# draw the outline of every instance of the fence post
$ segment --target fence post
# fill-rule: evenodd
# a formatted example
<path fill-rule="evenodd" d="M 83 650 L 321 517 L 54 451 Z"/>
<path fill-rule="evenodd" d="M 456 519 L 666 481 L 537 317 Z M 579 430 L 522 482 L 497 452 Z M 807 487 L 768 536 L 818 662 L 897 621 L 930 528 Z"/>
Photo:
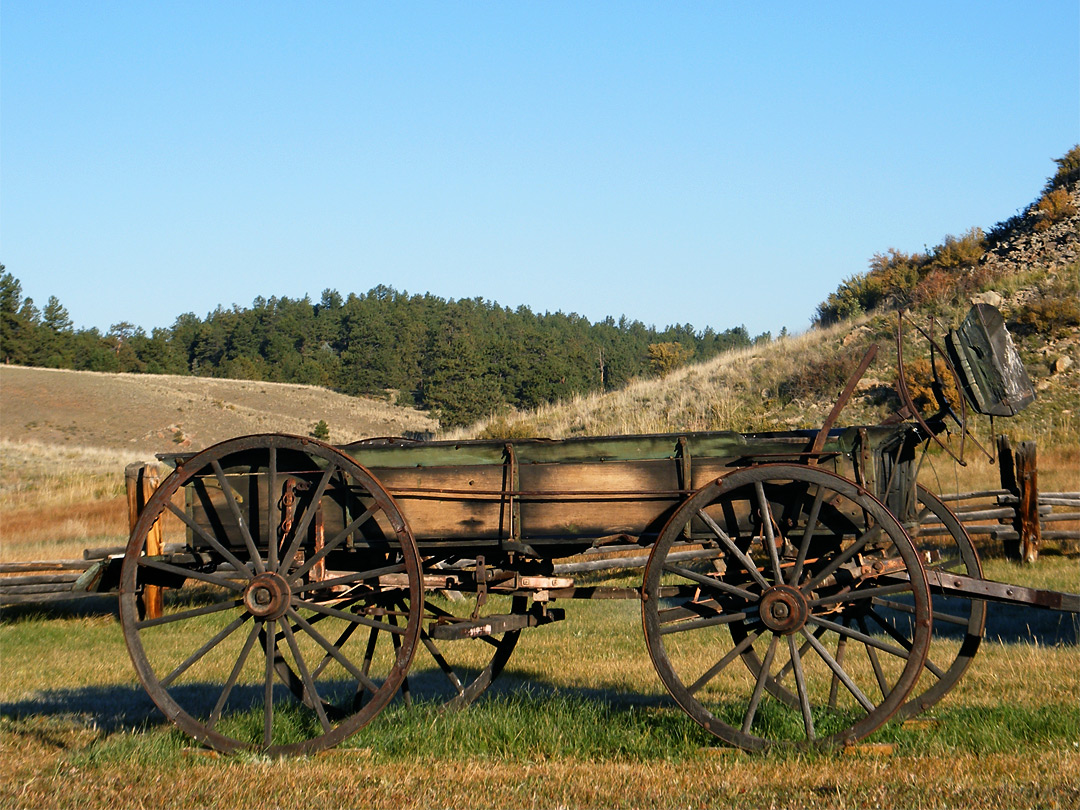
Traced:
<path fill-rule="evenodd" d="M 1019 501 L 1017 515 L 1017 529 L 1020 536 L 1020 551 L 1024 562 L 1031 563 L 1037 561 L 1041 535 L 1038 507 L 1037 450 L 1035 441 L 1021 442 L 1016 452 L 1016 476 L 1019 489 Z"/>
<path fill-rule="evenodd" d="M 134 463 L 125 467 L 125 481 L 128 505 L 129 531 L 133 531 L 141 513 L 148 500 L 159 484 L 159 470 L 157 465 Z M 144 585 L 141 600 L 145 618 L 159 618 L 164 610 L 161 586 Z M 160 519 L 148 532 L 144 552 L 148 555 L 158 555 L 162 553 L 162 527 Z"/>
<path fill-rule="evenodd" d="M 1006 490 L 1019 499 L 1020 491 L 1017 482 L 1014 456 L 1010 441 L 1006 435 L 1002 434 L 998 437 L 997 450 L 1001 489 Z M 1019 562 L 1023 559 L 1020 549 L 1020 544 L 1018 540 L 1002 540 L 1005 558 Z M 1017 521 L 1015 516 L 1012 522 L 1015 527 Z"/>

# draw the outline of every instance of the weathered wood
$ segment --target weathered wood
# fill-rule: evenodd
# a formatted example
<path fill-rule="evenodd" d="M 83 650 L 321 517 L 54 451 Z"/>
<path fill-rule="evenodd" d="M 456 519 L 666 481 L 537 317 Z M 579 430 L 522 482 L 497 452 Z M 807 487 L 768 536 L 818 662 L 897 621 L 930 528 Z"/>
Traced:
<path fill-rule="evenodd" d="M 44 560 L 40 561 L 28 561 L 0 563 L 0 573 L 23 573 L 64 570 L 84 570 L 89 568 L 94 564 L 94 560 Z"/>
<path fill-rule="evenodd" d="M 963 522 L 987 519 L 1014 518 L 1016 510 L 1010 507 L 1005 508 L 987 509 L 976 511 L 956 511 L 954 514 Z"/>
<path fill-rule="evenodd" d="M 1016 476 L 1020 491 L 1020 501 L 1017 513 L 1017 530 L 1020 536 L 1022 558 L 1027 564 L 1037 561 L 1041 535 L 1038 507 L 1037 447 L 1034 441 L 1021 442 L 1016 452 Z"/>
<path fill-rule="evenodd" d="M 1080 498 L 1048 497 L 1041 494 L 1038 498 L 1039 505 L 1059 506 L 1072 507 L 1080 507 Z"/>
<path fill-rule="evenodd" d="M 30 604 L 70 601 L 95 597 L 100 597 L 104 595 L 97 593 L 77 592 L 71 590 L 66 591 L 43 593 L 0 593 L 0 603 L 7 605 Z"/>
<path fill-rule="evenodd" d="M 1080 530 L 1052 530 L 1042 532 L 1041 537 L 1047 540 L 1060 540 L 1065 539 L 1076 540 L 1080 540 Z"/>
<path fill-rule="evenodd" d="M 73 587 L 72 589 L 73 581 L 59 583 L 14 585 L 10 587 L 0 581 L 0 595 L 5 597 L 10 594 L 28 594 L 51 593 L 73 593 Z"/>
<path fill-rule="evenodd" d="M 34 575 L 6 577 L 0 578 L 0 588 L 7 588 L 12 586 L 46 584 L 72 583 L 79 578 L 81 572 L 62 573 L 40 574 Z"/>
<path fill-rule="evenodd" d="M 143 509 L 157 487 L 159 482 L 159 469 L 157 465 L 135 463 L 127 466 L 125 470 L 125 480 L 128 506 L 129 530 L 133 531 Z M 159 618 L 163 611 L 163 592 L 159 586 L 145 585 L 141 598 L 146 619 Z M 159 556 L 163 549 L 162 522 L 158 520 L 147 532 L 144 553 L 150 556 Z"/>
<path fill-rule="evenodd" d="M 966 532 L 972 536 L 988 536 L 994 539 L 1006 541 L 1014 541 L 1019 538 L 1019 534 L 1011 525 L 993 524 L 987 525 L 963 525 Z M 942 525 L 920 528 L 919 537 L 942 536 L 948 536 L 952 533 Z"/>
<path fill-rule="evenodd" d="M 995 490 L 988 490 L 959 493 L 950 493 L 937 496 L 944 502 L 949 502 L 976 499 L 980 498 L 1001 496 L 1010 494 L 1008 490 L 1001 489 Z"/>
<path fill-rule="evenodd" d="M 642 568 L 648 563 L 649 555 L 641 556 L 618 557 L 601 560 L 559 564 L 553 565 L 553 574 L 562 575 L 607 570 Z M 692 551 L 676 552 L 667 555 L 666 560 L 673 562 L 683 560 L 714 559 L 722 556 L 722 552 L 716 549 L 702 549 Z"/>
<path fill-rule="evenodd" d="M 1046 515 L 1040 514 L 1040 522 L 1079 521 L 1080 521 L 1080 512 L 1073 512 L 1069 513 L 1054 513 Z"/>
<path fill-rule="evenodd" d="M 1006 435 L 1002 434 L 998 439 L 997 443 L 999 467 L 999 478 L 1002 489 L 1009 493 L 1018 494 L 1018 486 L 1016 478 L 1014 456 L 1010 440 Z"/>

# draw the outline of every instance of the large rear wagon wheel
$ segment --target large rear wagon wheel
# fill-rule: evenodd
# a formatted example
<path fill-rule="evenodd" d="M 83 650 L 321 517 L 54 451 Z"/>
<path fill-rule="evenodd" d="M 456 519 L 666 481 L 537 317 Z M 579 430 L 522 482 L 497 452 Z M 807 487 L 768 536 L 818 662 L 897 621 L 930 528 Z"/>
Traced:
<path fill-rule="evenodd" d="M 773 464 L 738 470 L 699 490 L 676 511 L 659 536 L 645 571 L 642 611 L 647 646 L 658 673 L 673 697 L 694 720 L 727 743 L 752 751 L 776 745 L 831 746 L 845 744 L 869 735 L 898 711 L 919 677 L 931 638 L 931 610 L 926 580 L 916 549 L 899 523 L 881 503 L 854 483 L 826 471 L 801 465 Z M 913 609 L 907 621 L 884 631 L 873 623 L 874 598 L 908 599 Z M 720 553 L 707 563 L 679 562 L 668 559 L 673 543 L 694 543 Z M 777 696 L 786 681 L 792 685 L 793 701 Z"/>
<path fill-rule="evenodd" d="M 970 665 L 981 643 L 985 625 L 986 605 L 984 601 L 962 597 L 948 597 L 931 593 L 932 633 L 930 648 L 920 677 L 904 704 L 896 712 L 893 719 L 905 719 L 922 713 L 940 701 L 955 685 Z M 975 547 L 960 521 L 942 501 L 920 485 L 915 485 L 907 515 L 900 521 L 918 551 L 925 571 L 937 570 L 981 578 L 981 567 Z M 917 610 L 909 594 L 898 593 L 875 596 L 863 613 L 864 622 L 874 631 L 898 638 Z M 767 687 L 771 694 L 793 706 L 798 706 L 798 696 L 789 670 L 776 679 L 767 679 Z M 760 671 L 760 659 L 750 649 L 742 658 L 755 675 Z"/>
<path fill-rule="evenodd" d="M 295 436 L 270 434 L 230 439 L 187 459 L 152 495 L 129 540 L 121 573 L 120 612 L 126 643 L 140 679 L 157 706 L 187 734 L 222 752 L 244 749 L 283 754 L 317 751 L 342 741 L 374 718 L 399 689 L 419 640 L 421 609 L 420 558 L 406 521 L 390 495 L 365 469 L 329 445 Z M 186 525 L 191 550 L 183 555 L 144 556 L 147 532 L 161 517 L 172 514 Z M 164 614 L 154 618 L 141 618 L 137 598 L 146 584 L 185 585 L 167 592 Z M 186 487 L 190 491 L 188 509 L 174 505 L 173 495 Z M 328 560 L 336 570 L 323 572 Z"/>

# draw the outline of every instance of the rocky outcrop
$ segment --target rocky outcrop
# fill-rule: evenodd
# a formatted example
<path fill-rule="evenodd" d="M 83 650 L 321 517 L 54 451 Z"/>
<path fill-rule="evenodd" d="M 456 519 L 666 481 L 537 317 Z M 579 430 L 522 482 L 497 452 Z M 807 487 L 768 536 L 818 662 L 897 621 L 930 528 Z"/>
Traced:
<path fill-rule="evenodd" d="M 1032 204 L 1022 213 L 995 227 L 988 237 L 989 247 L 979 263 L 996 275 L 1022 272 L 1036 268 L 1052 270 L 1080 262 L 1080 181 L 1065 186 L 1078 213 L 1055 223 L 1045 230 L 1038 230 L 1036 226 L 1040 218 L 1036 205 Z"/>

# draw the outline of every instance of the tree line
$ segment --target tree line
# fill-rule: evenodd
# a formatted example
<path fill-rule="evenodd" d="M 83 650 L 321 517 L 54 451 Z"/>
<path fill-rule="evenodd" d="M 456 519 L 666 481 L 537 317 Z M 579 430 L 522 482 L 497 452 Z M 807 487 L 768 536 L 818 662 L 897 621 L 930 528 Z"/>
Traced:
<path fill-rule="evenodd" d="M 726 350 L 770 339 L 768 332 L 752 340 L 744 326 L 718 331 L 677 324 L 660 330 L 636 320 L 609 317 L 595 323 L 575 313 L 535 313 L 525 306 L 512 309 L 481 299 L 446 300 L 429 294 L 412 295 L 381 285 L 361 295 L 326 289 L 319 300 L 257 297 L 250 307 L 219 307 L 202 318 L 190 312 L 179 316 L 171 327 L 145 331 L 126 322 L 115 324 L 104 334 L 96 328 L 75 329 L 68 312 L 54 295 L 41 309 L 22 295 L 21 283 L 0 265 L 0 362 L 79 370 L 189 375 L 321 385 L 350 395 L 381 395 L 396 391 L 397 402 L 435 411 L 444 427 L 468 424 L 503 407 L 530 408 L 581 393 L 619 389 L 635 377 L 664 374 L 692 359 L 704 360 Z"/>

